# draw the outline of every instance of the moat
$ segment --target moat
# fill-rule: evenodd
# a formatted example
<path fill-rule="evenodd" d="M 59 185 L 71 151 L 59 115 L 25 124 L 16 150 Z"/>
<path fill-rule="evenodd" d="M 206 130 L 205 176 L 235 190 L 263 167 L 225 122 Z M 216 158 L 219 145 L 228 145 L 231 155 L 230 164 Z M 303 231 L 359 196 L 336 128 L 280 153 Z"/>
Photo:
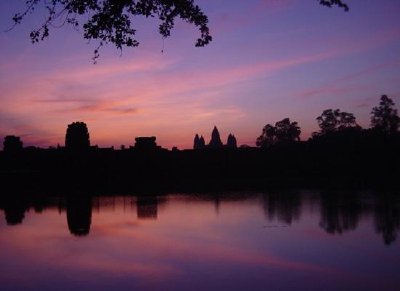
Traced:
<path fill-rule="evenodd" d="M 399 232 L 400 228 L 400 196 L 394 191 L 291 190 L 271 191 L 224 191 L 200 193 L 164 193 L 156 195 L 132 193 L 100 197 L 96 193 L 64 196 L 46 194 L 2 196 L 0 207 L 0 244 L 1 290 L 266 290 L 398 290 L 400 283 L 397 269 L 400 262 Z"/>

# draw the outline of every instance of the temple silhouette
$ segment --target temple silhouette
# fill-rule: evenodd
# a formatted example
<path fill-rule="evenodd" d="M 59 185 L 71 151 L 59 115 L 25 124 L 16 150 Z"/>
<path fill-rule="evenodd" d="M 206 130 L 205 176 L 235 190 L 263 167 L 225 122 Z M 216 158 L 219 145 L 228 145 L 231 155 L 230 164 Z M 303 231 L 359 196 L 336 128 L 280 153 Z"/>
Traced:
<path fill-rule="evenodd" d="M 129 189 L 148 189 L 156 191 L 163 187 L 177 190 L 181 188 L 198 189 L 204 188 L 221 189 L 259 187 L 267 185 L 290 186 L 305 186 L 364 187 L 377 186 L 385 188 L 400 188 L 400 118 L 394 103 L 387 95 L 382 95 L 378 106 L 373 107 L 371 113 L 371 128 L 364 129 L 358 124 L 353 114 L 336 109 L 326 109 L 316 119 L 320 130 L 305 141 L 300 140 L 301 129 L 297 122 L 286 117 L 273 124 L 266 124 L 262 129 L 261 135 L 256 138 L 256 147 L 243 145 L 239 146 L 234 134 L 229 133 L 224 144 L 216 125 L 211 132 L 211 137 L 207 144 L 203 135 L 195 134 L 193 141 L 193 148 L 180 150 L 175 147 L 171 150 L 156 144 L 156 136 L 135 136 L 134 145 L 117 149 L 100 147 L 91 144 L 88 125 L 81 121 L 73 122 L 67 126 L 65 137 L 65 146 L 59 146 L 46 149 L 30 146 L 24 148 L 22 139 L 14 135 L 4 136 L 3 149 L 0 153 L 0 183 L 8 187 L 34 187 L 38 185 L 64 185 L 64 189 L 73 189 L 77 186 L 92 185 L 103 188 L 107 187 Z M 326 229 L 330 230 L 331 226 L 325 225 Z M 349 219 L 348 226 L 353 224 Z"/>
<path fill-rule="evenodd" d="M 214 126 L 214 127 L 211 134 L 211 139 L 207 146 L 204 138 L 201 134 L 200 138 L 198 134 L 195 135 L 193 149 L 200 149 L 211 148 L 218 149 L 226 147 L 233 148 L 237 148 L 237 142 L 236 138 L 231 132 L 228 136 L 226 144 L 224 145 L 221 140 L 219 132 L 216 126 Z"/>

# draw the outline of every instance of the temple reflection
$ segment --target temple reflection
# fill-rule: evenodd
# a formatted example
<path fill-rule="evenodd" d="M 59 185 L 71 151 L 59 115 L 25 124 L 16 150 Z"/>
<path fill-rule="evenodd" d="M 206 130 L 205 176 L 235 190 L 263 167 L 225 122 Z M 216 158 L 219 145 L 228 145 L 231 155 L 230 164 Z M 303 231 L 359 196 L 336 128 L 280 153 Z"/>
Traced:
<path fill-rule="evenodd" d="M 84 236 L 88 235 L 90 231 L 92 212 L 92 201 L 90 196 L 83 195 L 81 196 L 76 196 L 68 197 L 66 205 L 67 207 L 67 220 L 68 226 L 70 233 L 76 236 Z"/>
<path fill-rule="evenodd" d="M 372 222 L 372 228 L 377 235 L 381 236 L 384 244 L 391 245 L 396 241 L 400 228 L 400 198 L 397 192 L 378 192 L 363 194 L 347 191 L 314 191 L 312 199 L 298 191 L 276 191 L 265 193 L 251 193 L 243 192 L 237 193 L 227 192 L 192 194 L 180 195 L 188 203 L 205 203 L 217 213 L 223 214 L 224 208 L 220 205 L 245 205 L 250 202 L 258 205 L 269 222 L 279 222 L 289 226 L 302 221 L 302 213 L 310 214 L 310 208 L 314 209 L 312 215 L 321 229 L 328 234 L 336 235 L 356 230 L 361 221 Z M 160 211 L 164 211 L 169 204 L 174 202 L 175 196 L 147 193 L 129 196 L 94 196 L 88 195 L 86 190 L 60 196 L 50 196 L 27 193 L 14 192 L 13 195 L 0 196 L 0 209 L 4 214 L 6 224 L 10 226 L 22 224 L 28 219 L 27 212 L 33 210 L 36 215 L 46 215 L 46 209 L 56 209 L 60 215 L 66 215 L 67 226 L 70 234 L 81 237 L 89 235 L 92 224 L 92 211 L 99 214 L 111 211 L 117 213 L 121 211 L 131 214 L 136 212 L 136 219 L 141 220 L 159 220 Z"/>

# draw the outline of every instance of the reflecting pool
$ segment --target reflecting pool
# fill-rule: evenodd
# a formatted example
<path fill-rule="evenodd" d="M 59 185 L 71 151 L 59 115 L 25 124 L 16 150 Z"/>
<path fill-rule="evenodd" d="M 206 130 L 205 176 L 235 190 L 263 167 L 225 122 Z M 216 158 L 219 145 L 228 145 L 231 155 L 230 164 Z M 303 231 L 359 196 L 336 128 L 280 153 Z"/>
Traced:
<path fill-rule="evenodd" d="M 400 290 L 400 247 L 398 235 L 400 228 L 400 193 L 386 193 L 301 190 L 293 191 L 204 193 L 198 194 L 173 193 L 162 195 L 92 196 L 83 195 L 30 198 L 26 195 L 0 199 L 0 290 Z"/>

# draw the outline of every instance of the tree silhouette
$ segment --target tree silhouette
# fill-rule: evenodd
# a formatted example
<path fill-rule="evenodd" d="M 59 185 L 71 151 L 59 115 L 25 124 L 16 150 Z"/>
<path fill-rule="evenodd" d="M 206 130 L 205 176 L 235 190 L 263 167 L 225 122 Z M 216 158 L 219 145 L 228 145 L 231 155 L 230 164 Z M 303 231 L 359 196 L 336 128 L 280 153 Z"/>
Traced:
<path fill-rule="evenodd" d="M 214 126 L 214 128 L 212 132 L 212 136 L 209 145 L 209 147 L 214 148 L 218 148 L 222 147 L 223 144 L 222 143 L 219 132 L 216 126 Z"/>
<path fill-rule="evenodd" d="M 268 124 L 263 128 L 262 133 L 256 140 L 256 145 L 260 147 L 267 147 L 279 143 L 290 143 L 295 141 L 299 141 L 300 139 L 301 130 L 297 122 L 291 122 L 289 118 L 286 118 L 282 120 L 275 123 L 275 126 Z"/>
<path fill-rule="evenodd" d="M 349 9 L 348 5 L 343 1 L 339 0 L 318 0 L 320 4 L 328 7 L 332 7 L 336 5 L 337 6 L 342 8 L 346 11 L 350 10 Z"/>
<path fill-rule="evenodd" d="M 270 124 L 268 124 L 263 128 L 262 133 L 257 139 L 256 141 L 256 145 L 260 147 L 266 147 L 270 145 L 272 145 L 276 143 L 276 136 L 275 131 L 276 131 L 275 127 Z"/>
<path fill-rule="evenodd" d="M 20 151 L 23 147 L 23 143 L 19 137 L 12 135 L 8 135 L 10 136 L 5 136 L 3 143 L 3 150 L 6 152 L 15 152 Z"/>
<path fill-rule="evenodd" d="M 296 122 L 290 122 L 290 118 L 286 118 L 280 121 L 279 121 L 275 124 L 276 130 L 276 134 L 278 142 L 286 142 L 299 141 L 301 132 L 300 127 L 298 127 L 298 123 Z"/>
<path fill-rule="evenodd" d="M 66 132 L 65 143 L 66 148 L 70 150 L 77 151 L 88 149 L 90 146 L 90 141 L 89 134 L 87 126 L 84 122 L 74 122 L 70 124 L 69 124 Z"/>
<path fill-rule="evenodd" d="M 391 99 L 386 95 L 382 95 L 380 99 L 379 106 L 373 108 L 371 112 L 371 125 L 373 129 L 389 134 L 393 134 L 397 132 L 400 124 L 400 119 L 398 115 L 397 110 L 394 108 L 395 104 L 392 99 Z"/>
<path fill-rule="evenodd" d="M 36 8 L 41 5 L 45 7 L 47 14 L 43 22 L 38 28 L 31 31 L 30 36 L 32 42 L 35 43 L 45 39 L 49 36 L 50 28 L 58 27 L 68 24 L 76 28 L 83 27 L 83 38 L 90 40 L 98 40 L 99 44 L 94 53 L 94 62 L 99 56 L 99 48 L 105 44 L 110 43 L 116 46 L 120 50 L 124 47 L 137 47 L 139 43 L 136 38 L 136 30 L 132 24 L 135 17 L 140 16 L 156 18 L 160 21 L 159 28 L 159 33 L 164 37 L 169 37 L 174 26 L 177 17 L 189 23 L 193 24 L 199 29 L 200 35 L 196 42 L 196 46 L 201 47 L 210 43 L 212 39 L 208 25 L 208 18 L 193 0 L 81 0 L 25 0 L 26 7 L 24 11 L 15 14 L 13 18 L 14 26 L 21 23 L 24 18 L 29 14 L 33 13 Z M 343 0 L 318 0 L 319 4 L 329 7 L 337 6 L 342 8 L 346 11 L 350 10 L 348 6 Z M 81 19 L 85 19 L 82 24 Z"/>
<path fill-rule="evenodd" d="M 197 40 L 195 45 L 199 47 L 207 45 L 212 39 L 209 30 L 207 17 L 200 8 L 193 0 L 78 0 L 25 0 L 26 6 L 25 10 L 13 16 L 14 25 L 20 24 L 24 17 L 33 12 L 40 5 L 44 5 L 47 12 L 47 16 L 39 28 L 31 31 L 30 36 L 32 42 L 35 43 L 45 39 L 49 36 L 50 28 L 58 27 L 65 24 L 69 24 L 76 28 L 83 27 L 83 38 L 90 40 L 98 40 L 99 44 L 94 53 L 94 61 L 99 57 L 99 48 L 105 44 L 110 43 L 116 46 L 120 50 L 124 47 L 135 47 L 140 44 L 136 39 L 136 30 L 132 25 L 134 17 L 141 16 L 158 18 L 160 22 L 159 27 L 159 33 L 164 37 L 169 37 L 174 26 L 177 17 L 187 22 L 195 25 L 199 30 L 200 36 Z M 80 21 L 84 19 L 83 26 Z"/>
<path fill-rule="evenodd" d="M 348 128 L 359 127 L 356 122 L 356 118 L 352 113 L 342 112 L 338 109 L 335 110 L 331 109 L 327 109 L 322 112 L 322 114 L 316 118 L 317 121 L 320 128 L 320 133 L 325 134 L 339 130 Z"/>

